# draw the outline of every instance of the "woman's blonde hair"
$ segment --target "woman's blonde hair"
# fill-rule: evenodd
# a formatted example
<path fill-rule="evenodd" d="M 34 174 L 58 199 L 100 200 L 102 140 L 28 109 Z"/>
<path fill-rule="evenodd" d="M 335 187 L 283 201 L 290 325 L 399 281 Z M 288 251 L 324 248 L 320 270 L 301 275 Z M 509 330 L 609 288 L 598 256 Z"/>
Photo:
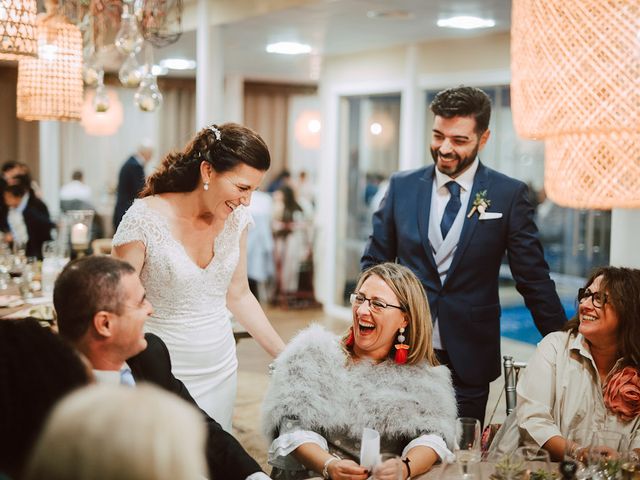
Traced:
<path fill-rule="evenodd" d="M 403 313 L 408 323 L 404 334 L 406 338 L 405 343 L 409 345 L 407 364 L 414 364 L 424 360 L 434 366 L 439 364 L 432 346 L 432 320 L 426 294 L 421 283 L 412 271 L 405 267 L 395 263 L 387 262 L 370 267 L 360 275 L 356 288 L 356 293 L 368 278 L 375 275 L 384 281 L 391 289 L 398 299 L 399 305 L 404 309 Z M 390 358 L 394 356 L 396 348 L 392 347 L 389 353 Z M 343 338 L 343 346 L 350 335 L 349 330 Z"/>
<path fill-rule="evenodd" d="M 84 388 L 66 397 L 53 411 L 35 448 L 26 470 L 26 480 L 165 480 L 204 478 L 207 474 L 205 458 L 205 425 L 197 410 L 179 398 L 149 384 L 133 387 L 97 385 Z"/>

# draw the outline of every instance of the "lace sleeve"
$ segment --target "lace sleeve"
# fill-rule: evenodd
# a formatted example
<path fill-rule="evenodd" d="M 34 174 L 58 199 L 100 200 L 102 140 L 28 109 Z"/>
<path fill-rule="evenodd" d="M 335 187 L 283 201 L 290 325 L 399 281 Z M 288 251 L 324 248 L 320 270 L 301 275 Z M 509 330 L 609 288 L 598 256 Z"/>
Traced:
<path fill-rule="evenodd" d="M 112 240 L 112 245 L 115 247 L 136 241 L 140 241 L 147 246 L 147 239 L 146 230 L 144 227 L 145 220 L 141 207 L 142 205 L 138 199 L 134 203 L 124 215 Z"/>
<path fill-rule="evenodd" d="M 234 215 L 235 224 L 236 224 L 238 232 L 242 232 L 247 226 L 252 227 L 255 223 L 251 214 L 248 208 L 244 206 L 240 206 L 235 210 Z"/>

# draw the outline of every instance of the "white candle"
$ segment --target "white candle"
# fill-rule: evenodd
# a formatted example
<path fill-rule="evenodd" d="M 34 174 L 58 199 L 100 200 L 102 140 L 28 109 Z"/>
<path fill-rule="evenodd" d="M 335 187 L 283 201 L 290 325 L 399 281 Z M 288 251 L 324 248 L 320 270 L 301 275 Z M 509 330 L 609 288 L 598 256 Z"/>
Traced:
<path fill-rule="evenodd" d="M 88 227 L 81 223 L 77 223 L 72 226 L 71 231 L 71 243 L 75 245 L 79 244 L 80 245 L 84 245 L 88 244 Z"/>

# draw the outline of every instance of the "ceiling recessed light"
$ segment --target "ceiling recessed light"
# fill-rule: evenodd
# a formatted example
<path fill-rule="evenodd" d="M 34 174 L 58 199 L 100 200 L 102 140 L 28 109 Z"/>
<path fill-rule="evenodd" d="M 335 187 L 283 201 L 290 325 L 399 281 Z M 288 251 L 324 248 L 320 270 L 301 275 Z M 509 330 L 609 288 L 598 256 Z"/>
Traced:
<path fill-rule="evenodd" d="M 491 19 L 487 19 L 471 16 L 457 16 L 438 20 L 437 25 L 441 27 L 464 29 L 468 29 L 489 28 L 495 26 L 495 20 Z"/>
<path fill-rule="evenodd" d="M 169 69 L 174 70 L 192 70 L 196 68 L 196 61 L 187 59 L 179 58 L 168 58 L 160 61 L 159 64 L 160 67 Z"/>
<path fill-rule="evenodd" d="M 309 45 L 296 42 L 278 42 L 267 45 L 266 50 L 269 53 L 274 53 L 290 55 L 306 54 L 311 52 L 311 46 Z"/>

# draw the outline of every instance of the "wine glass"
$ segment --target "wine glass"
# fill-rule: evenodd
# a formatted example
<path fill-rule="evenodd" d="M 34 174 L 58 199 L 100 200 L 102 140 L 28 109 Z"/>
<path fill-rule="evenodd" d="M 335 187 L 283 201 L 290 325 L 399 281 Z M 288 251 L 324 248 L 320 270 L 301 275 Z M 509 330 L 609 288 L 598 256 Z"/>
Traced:
<path fill-rule="evenodd" d="M 474 477 L 473 467 L 481 461 L 481 432 L 480 423 L 478 419 L 467 417 L 456 418 L 454 451 L 457 464 L 464 479 Z"/>
<path fill-rule="evenodd" d="M 516 449 L 512 455 L 512 463 L 518 465 L 522 465 L 523 473 L 523 478 L 527 478 L 530 480 L 545 480 L 551 478 L 551 466 L 549 453 L 545 450 L 538 447 L 524 446 Z"/>

